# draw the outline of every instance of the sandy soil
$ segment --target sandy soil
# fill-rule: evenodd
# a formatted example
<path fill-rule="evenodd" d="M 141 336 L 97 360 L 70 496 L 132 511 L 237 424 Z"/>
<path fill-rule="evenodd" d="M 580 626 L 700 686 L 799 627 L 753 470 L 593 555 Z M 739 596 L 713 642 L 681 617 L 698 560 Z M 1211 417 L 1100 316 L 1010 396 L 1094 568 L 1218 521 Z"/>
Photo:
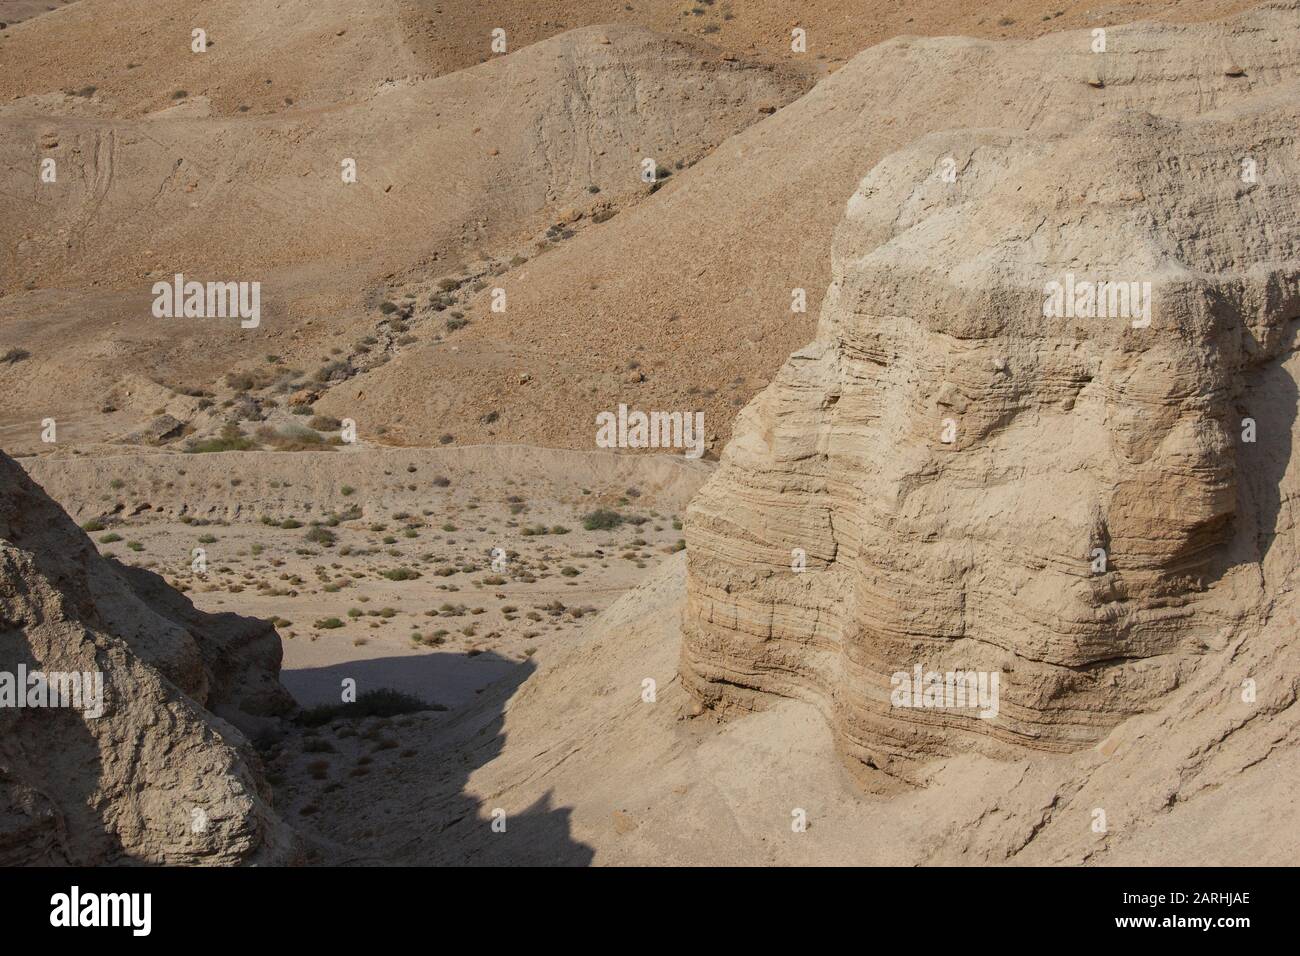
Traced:
<path fill-rule="evenodd" d="M 679 512 L 710 468 L 678 458 L 657 459 L 498 446 L 409 451 L 357 448 L 331 453 L 138 454 L 112 457 L 25 459 L 26 467 L 90 532 L 104 554 L 160 573 L 205 611 L 230 611 L 274 620 L 284 641 L 284 683 L 304 706 L 339 701 L 343 677 L 355 679 L 357 691 L 392 688 L 443 706 L 458 707 L 523 661 L 546 659 L 566 647 L 572 634 L 682 546 Z M 602 510 L 618 516 L 612 528 L 585 529 L 583 517 Z M 203 549 L 203 570 L 195 570 L 195 549 Z"/>

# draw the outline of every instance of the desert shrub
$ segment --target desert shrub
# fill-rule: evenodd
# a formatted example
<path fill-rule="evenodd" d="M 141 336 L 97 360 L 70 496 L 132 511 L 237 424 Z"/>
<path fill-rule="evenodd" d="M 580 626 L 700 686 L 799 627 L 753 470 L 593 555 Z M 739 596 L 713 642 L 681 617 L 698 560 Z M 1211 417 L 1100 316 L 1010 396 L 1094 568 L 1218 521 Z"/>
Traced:
<path fill-rule="evenodd" d="M 319 726 L 340 718 L 359 719 L 370 717 L 389 717 L 418 712 L 447 710 L 445 706 L 437 704 L 427 704 L 418 698 L 395 690 L 385 688 L 360 693 L 354 703 L 329 704 L 306 709 L 301 712 L 298 721 L 305 726 Z"/>
<path fill-rule="evenodd" d="M 298 451 L 311 450 L 332 451 L 334 447 L 325 441 L 323 437 L 312 429 L 296 425 L 287 425 L 276 430 L 266 426 L 258 429 L 256 435 L 259 440 L 277 451 Z"/>
<path fill-rule="evenodd" d="M 625 518 L 617 512 L 609 509 L 598 509 L 583 516 L 583 527 L 587 530 L 610 530 L 616 528 L 624 522 Z"/>
<path fill-rule="evenodd" d="M 388 569 L 382 572 L 382 576 L 393 581 L 403 581 L 416 579 L 421 576 L 419 572 L 409 568 L 402 567 L 392 569 Z"/>
<path fill-rule="evenodd" d="M 336 617 L 330 617 L 315 621 L 314 626 L 320 629 L 335 629 L 344 627 L 344 622 Z"/>
<path fill-rule="evenodd" d="M 315 372 L 313 377 L 315 381 L 322 383 L 330 381 L 337 372 L 347 371 L 348 367 L 347 363 L 342 361 L 332 361 L 323 366 Z"/>
<path fill-rule="evenodd" d="M 234 423 L 226 423 L 217 437 L 198 441 L 190 444 L 186 451 L 190 453 L 203 453 L 233 451 L 243 451 L 256 448 L 257 444 L 254 440 L 245 436 Z"/>
<path fill-rule="evenodd" d="M 305 536 L 307 541 L 318 544 L 324 547 L 331 547 L 336 543 L 337 537 L 333 532 L 322 526 L 314 526 L 308 530 Z"/>
<path fill-rule="evenodd" d="M 104 544 L 111 544 L 123 540 L 121 535 L 114 533 L 108 533 L 99 538 L 99 543 Z"/>

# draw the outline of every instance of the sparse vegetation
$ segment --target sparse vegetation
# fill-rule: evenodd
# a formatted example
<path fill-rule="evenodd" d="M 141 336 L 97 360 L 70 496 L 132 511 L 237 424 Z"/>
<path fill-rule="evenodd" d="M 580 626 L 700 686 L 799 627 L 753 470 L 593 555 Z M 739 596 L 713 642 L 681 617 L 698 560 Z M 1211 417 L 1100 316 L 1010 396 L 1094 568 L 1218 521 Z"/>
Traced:
<path fill-rule="evenodd" d="M 331 547 L 337 542 L 337 536 L 326 527 L 318 526 L 314 526 L 306 532 L 305 538 L 310 542 L 326 547 Z"/>
<path fill-rule="evenodd" d="M 308 727 L 317 727 L 338 719 L 361 719 L 369 717 L 392 717 L 398 715 L 429 711 L 444 711 L 447 707 L 437 704 L 427 704 L 418 698 L 395 690 L 385 688 L 362 692 L 355 702 L 321 705 L 303 710 L 297 719 L 299 723 Z"/>
<path fill-rule="evenodd" d="M 608 509 L 598 509 L 584 515 L 582 520 L 584 529 L 589 530 L 609 530 L 619 527 L 626 519 L 618 512 Z"/>
<path fill-rule="evenodd" d="M 257 447 L 257 443 L 243 434 L 239 427 L 233 423 L 227 423 L 222 429 L 218 437 L 192 442 L 185 450 L 190 453 L 202 453 L 251 450 Z"/>

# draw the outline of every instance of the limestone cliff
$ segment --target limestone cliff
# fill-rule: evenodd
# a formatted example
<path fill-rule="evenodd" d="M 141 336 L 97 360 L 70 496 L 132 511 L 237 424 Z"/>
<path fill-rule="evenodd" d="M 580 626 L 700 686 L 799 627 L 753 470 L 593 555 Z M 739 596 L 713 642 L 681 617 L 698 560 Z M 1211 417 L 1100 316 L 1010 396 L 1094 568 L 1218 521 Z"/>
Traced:
<path fill-rule="evenodd" d="M 1222 114 L 1185 104 L 1157 115 L 1132 105 L 1058 116 L 1039 130 L 962 128 L 924 136 L 874 166 L 854 194 L 833 240 L 833 275 L 813 343 L 791 356 L 775 381 L 743 411 L 722 463 L 688 511 L 689 592 L 681 670 L 688 691 L 710 708 L 762 708 L 776 695 L 813 700 L 872 786 L 917 779 L 921 761 L 974 749 L 996 756 L 1030 751 L 1070 752 L 1095 743 L 1126 717 L 1149 711 L 1200 667 L 1219 668 L 1241 625 L 1263 618 L 1296 554 L 1290 507 L 1294 489 L 1300 287 L 1299 86 L 1291 79 L 1261 86 Z M 918 664 L 924 672 L 999 674 L 996 716 L 952 706 L 905 707 L 893 693 Z M 1217 83 L 1224 67 L 1202 61 L 1187 68 Z"/>

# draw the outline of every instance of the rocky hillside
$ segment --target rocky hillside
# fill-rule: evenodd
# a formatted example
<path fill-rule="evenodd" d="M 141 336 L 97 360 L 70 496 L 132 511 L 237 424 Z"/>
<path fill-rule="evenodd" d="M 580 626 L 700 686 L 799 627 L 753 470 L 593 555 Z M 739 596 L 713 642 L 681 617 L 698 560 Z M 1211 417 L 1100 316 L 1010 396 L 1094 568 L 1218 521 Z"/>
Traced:
<path fill-rule="evenodd" d="M 110 863 L 229 864 L 285 862 L 294 855 L 292 834 L 270 808 L 249 737 L 294 707 L 278 680 L 281 650 L 278 636 L 267 622 L 235 615 L 201 613 L 153 573 L 101 557 L 87 537 L 11 458 L 0 456 L 0 863 L 91 865 Z M 6 685 L 28 694 L 32 684 L 19 678 L 40 671 L 53 682 L 56 674 L 90 675 L 77 706 L 49 707 L 17 706 L 17 698 L 4 695 Z"/>
<path fill-rule="evenodd" d="M 762 708 L 779 695 L 813 700 L 874 785 L 919 778 L 925 760 L 974 750 L 1007 758 L 1033 751 L 1071 752 L 1097 743 L 1126 718 L 1157 710 L 1165 696 L 1208 672 L 1221 679 L 1247 628 L 1268 620 L 1294 564 L 1295 422 L 1300 321 L 1300 231 L 1294 71 L 1263 74 L 1231 108 L 1183 116 L 1138 107 L 1142 94 L 1117 93 L 1108 110 L 1077 109 L 1055 97 L 1052 128 L 966 128 L 925 136 L 878 162 L 852 194 L 834 240 L 833 273 L 813 342 L 790 357 L 772 385 L 744 410 L 718 472 L 691 505 L 687 522 L 690 569 L 682 680 L 699 700 L 720 710 Z M 1000 675 L 1000 708 L 915 706 L 895 694 L 915 669 Z M 1273 36 L 1240 34 L 1232 55 L 1192 66 L 1214 84 L 1243 73 L 1236 58 L 1267 60 L 1283 46 Z M 1123 74 L 1093 78 L 1099 89 L 1159 69 L 1171 80 L 1188 67 L 1167 48 L 1132 59 Z M 1218 686 L 1223 696 L 1239 692 L 1236 678 Z"/>
<path fill-rule="evenodd" d="M 494 281 L 509 291 L 508 322 L 488 311 L 490 289 L 466 297 L 471 324 L 456 334 L 455 348 L 416 348 L 331 392 L 321 407 L 388 425 L 390 440 L 419 444 L 434 443 L 448 421 L 458 441 L 508 440 L 590 448 L 595 414 L 618 407 L 703 410 L 713 455 L 728 441 L 734 416 L 774 375 L 787 356 L 813 338 L 822 295 L 831 278 L 830 240 L 848 197 L 871 167 L 926 134 L 955 130 L 1008 129 L 1046 142 L 1100 119 L 1136 110 L 1174 119 L 1237 109 L 1235 104 L 1294 79 L 1300 67 L 1300 9 L 1287 2 L 1266 5 L 1224 22 L 1191 26 L 1144 23 L 1107 25 L 1105 54 L 1093 53 L 1090 30 L 1056 33 L 1029 41 L 898 37 L 863 51 L 805 95 L 736 135 L 690 168 L 674 172 L 648 200 L 623 208 L 609 222 L 580 224 L 574 237 Z M 939 175 L 943 159 L 966 167 L 980 141 L 960 133 L 934 142 L 922 176 Z M 795 311 L 795 289 L 806 295 L 807 312 Z M 477 420 L 489 408 L 500 415 L 490 427 Z M 1093 162 L 1087 150 L 1071 162 Z"/>

